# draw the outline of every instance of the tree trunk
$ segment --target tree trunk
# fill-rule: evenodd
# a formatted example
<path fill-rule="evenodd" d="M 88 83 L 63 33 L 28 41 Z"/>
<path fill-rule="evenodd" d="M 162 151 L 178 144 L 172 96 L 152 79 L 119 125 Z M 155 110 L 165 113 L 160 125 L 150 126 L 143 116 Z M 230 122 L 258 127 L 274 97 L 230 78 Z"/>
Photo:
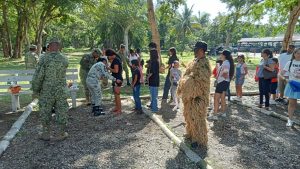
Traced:
<path fill-rule="evenodd" d="M 290 14 L 288 22 L 287 29 L 285 33 L 282 45 L 282 49 L 285 50 L 287 50 L 290 43 L 291 45 L 292 41 L 292 40 L 294 32 L 295 27 L 298 21 L 298 19 L 300 15 L 300 2 L 299 0 L 297 6 L 294 7 L 290 12 Z"/>
<path fill-rule="evenodd" d="M 152 0 L 147 0 L 148 14 L 148 19 L 150 26 L 152 34 L 152 41 L 156 43 L 157 45 L 157 49 L 159 56 L 160 64 L 162 61 L 162 60 L 160 56 L 161 49 L 160 48 L 160 38 L 156 22 L 155 17 L 154 7 L 153 2 Z"/>
<path fill-rule="evenodd" d="M 229 45 L 231 40 L 232 34 L 231 35 L 232 31 L 231 33 L 232 30 L 228 31 L 226 33 L 226 39 L 224 47 L 227 48 L 229 48 Z"/>
<path fill-rule="evenodd" d="M 25 17 L 26 13 L 24 13 L 23 9 L 17 9 L 18 11 L 18 25 L 16 37 L 16 41 L 13 54 L 13 58 L 21 58 L 23 44 L 24 38 L 24 32 L 23 34 L 24 30 L 24 25 Z"/>
<path fill-rule="evenodd" d="M 2 44 L 4 57 L 11 57 L 12 53 L 12 46 L 11 41 L 10 34 L 8 26 L 7 11 L 7 1 L 5 0 L 3 1 L 2 2 L 2 10 L 3 14 L 2 16 L 3 22 L 1 31 L 2 35 Z"/>
<path fill-rule="evenodd" d="M 128 35 L 131 25 L 127 26 L 124 30 L 124 38 L 125 48 L 125 52 L 126 56 L 127 56 L 129 52 L 128 53 L 129 49 L 129 35 Z"/>
<path fill-rule="evenodd" d="M 41 15 L 39 25 L 36 33 L 35 42 L 37 46 L 37 54 L 40 55 L 42 48 L 43 32 L 45 25 L 45 18 L 46 17 L 42 16 Z"/>

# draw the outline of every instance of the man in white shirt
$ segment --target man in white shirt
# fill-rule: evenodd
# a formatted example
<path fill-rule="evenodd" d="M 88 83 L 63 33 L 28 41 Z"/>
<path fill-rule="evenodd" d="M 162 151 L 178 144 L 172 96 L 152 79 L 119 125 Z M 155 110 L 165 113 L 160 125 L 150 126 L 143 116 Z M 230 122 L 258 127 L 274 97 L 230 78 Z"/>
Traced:
<path fill-rule="evenodd" d="M 279 65 L 279 69 L 280 71 L 283 70 L 287 62 L 289 62 L 291 60 L 292 54 L 295 48 L 295 46 L 293 45 L 289 45 L 287 52 L 285 53 L 280 54 L 279 58 L 278 56 Z M 278 99 L 276 99 L 276 101 L 281 102 L 283 102 L 284 101 L 283 97 L 284 99 L 284 90 L 286 85 L 286 81 L 283 79 L 279 77 L 278 78 L 278 89 L 280 93 L 280 95 Z M 287 71 L 284 75 L 285 77 L 289 77 L 288 72 Z"/>

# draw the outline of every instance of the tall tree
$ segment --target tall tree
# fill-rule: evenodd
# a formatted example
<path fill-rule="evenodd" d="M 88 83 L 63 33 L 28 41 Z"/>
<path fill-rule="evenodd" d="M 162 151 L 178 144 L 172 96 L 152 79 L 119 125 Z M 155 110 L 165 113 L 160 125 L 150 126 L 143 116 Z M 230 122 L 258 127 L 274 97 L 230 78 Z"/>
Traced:
<path fill-rule="evenodd" d="M 292 7 L 290 11 L 287 27 L 284 37 L 282 47 L 283 49 L 287 49 L 289 44 L 291 44 L 293 35 L 294 33 L 295 27 L 298 21 L 299 21 L 298 19 L 300 15 L 300 0 L 297 1 L 299 2 L 290 7 Z"/>
<path fill-rule="evenodd" d="M 29 27 L 27 27 L 28 15 L 28 1 L 15 1 L 15 6 L 17 13 L 17 23 L 18 23 L 16 36 L 15 40 L 16 39 L 12 58 L 21 58 L 23 50 L 24 41 L 27 30 L 25 30 Z"/>
<path fill-rule="evenodd" d="M 178 19 L 179 21 L 177 27 L 178 34 L 180 35 L 179 37 L 181 40 L 181 47 L 182 53 L 185 49 L 186 41 L 186 34 L 190 32 L 192 32 L 192 23 L 191 25 L 192 19 L 192 10 L 193 6 L 190 8 L 188 8 L 187 4 L 184 4 L 184 7 L 183 12 L 178 15 Z"/>
<path fill-rule="evenodd" d="M 231 11 L 227 17 L 227 21 L 226 28 L 227 26 L 226 37 L 226 41 L 224 46 L 228 48 L 232 38 L 232 34 L 235 33 L 237 23 L 242 17 L 248 15 L 251 10 L 256 6 L 253 5 L 257 4 L 263 0 L 242 0 L 244 1 L 236 0 L 222 0 L 220 1 L 227 4 L 227 7 L 230 12 Z"/>
<path fill-rule="evenodd" d="M 8 19 L 7 14 L 8 16 L 8 10 L 7 12 L 8 7 L 7 0 L 3 0 L 1 5 L 2 9 L 2 19 L 3 21 L 1 27 L 1 35 L 3 51 L 4 57 L 11 57 L 12 55 L 12 48 L 11 37 L 8 25 Z"/>
<path fill-rule="evenodd" d="M 38 53 L 40 53 L 41 49 L 45 26 L 51 21 L 55 19 L 59 18 L 63 16 L 67 13 L 72 11 L 73 9 L 77 7 L 78 3 L 82 1 L 78 0 L 58 0 L 60 1 L 54 0 L 45 0 L 41 1 L 34 1 L 37 3 L 32 4 L 32 8 L 34 16 L 34 20 L 35 22 L 34 26 L 36 34 L 35 37 L 35 42 L 37 45 L 38 49 Z"/>
<path fill-rule="evenodd" d="M 157 51 L 158 49 L 160 64 L 162 61 L 160 55 L 160 37 L 157 25 L 155 16 L 155 12 L 153 2 L 152 0 L 147 0 L 148 16 L 148 20 L 150 25 L 152 36 L 152 41 L 156 43 L 157 45 Z"/>
<path fill-rule="evenodd" d="M 278 30 L 280 33 L 284 32 L 284 38 L 282 44 L 282 49 L 287 49 L 288 45 L 292 43 L 292 39 L 297 23 L 299 23 L 300 9 L 300 1 L 298 0 L 283 0 L 279 1 L 275 0 L 263 0 L 262 3 L 255 5 L 255 10 L 253 10 L 253 14 L 252 17 L 257 20 L 261 18 L 262 16 L 267 14 L 271 14 L 270 17 L 273 27 L 275 24 L 275 30 L 278 34 Z"/>

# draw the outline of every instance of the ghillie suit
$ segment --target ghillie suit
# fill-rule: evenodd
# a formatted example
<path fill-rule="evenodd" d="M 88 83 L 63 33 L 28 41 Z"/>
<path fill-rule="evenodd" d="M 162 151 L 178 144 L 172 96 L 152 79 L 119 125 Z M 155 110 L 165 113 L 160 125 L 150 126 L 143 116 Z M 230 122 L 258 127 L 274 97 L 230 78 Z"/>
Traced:
<path fill-rule="evenodd" d="M 207 147 L 208 137 L 207 133 L 208 133 L 206 117 L 207 119 L 207 108 L 209 105 L 210 85 L 211 69 L 209 64 L 209 60 L 206 58 L 201 59 L 196 59 L 191 63 L 189 64 L 185 73 L 179 82 L 179 85 L 177 89 L 177 95 L 182 99 L 183 103 L 183 114 L 185 118 L 186 124 L 186 137 L 192 140 L 192 142 L 196 142 L 202 146 Z"/>

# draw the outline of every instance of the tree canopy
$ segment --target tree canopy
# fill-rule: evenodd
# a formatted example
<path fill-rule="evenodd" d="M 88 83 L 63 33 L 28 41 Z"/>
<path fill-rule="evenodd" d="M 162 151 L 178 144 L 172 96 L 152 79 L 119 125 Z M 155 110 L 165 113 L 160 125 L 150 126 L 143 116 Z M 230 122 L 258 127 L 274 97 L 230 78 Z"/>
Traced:
<path fill-rule="evenodd" d="M 227 5 L 228 12 L 220 13 L 215 18 L 211 18 L 209 14 L 202 11 L 197 11 L 191 6 L 187 6 L 185 0 L 158 0 L 156 1 L 148 0 L 62 0 L 58 1 L 54 0 L 29 1 L 17 0 L 3 0 L 0 5 L 0 9 L 2 16 L 0 19 L 1 23 L 1 41 L 4 57 L 20 58 L 27 49 L 30 44 L 36 44 L 40 51 L 42 46 L 45 46 L 50 37 L 57 36 L 61 39 L 65 47 L 83 48 L 84 47 L 92 48 L 96 47 L 101 48 L 112 48 L 117 49 L 121 43 L 126 44 L 126 49 L 133 48 L 147 48 L 147 44 L 151 41 L 156 41 L 160 46 L 164 50 L 174 46 L 180 51 L 190 50 L 195 41 L 200 40 L 207 41 L 210 47 L 224 46 L 228 47 L 236 43 L 241 37 L 254 37 L 273 36 L 281 34 L 286 35 L 283 44 L 284 49 L 291 41 L 292 34 L 300 32 L 299 24 L 300 4 L 299 0 L 284 0 L 280 1 L 272 0 L 247 0 L 243 1 L 235 0 L 220 0 Z M 151 1 L 153 5 L 154 20 L 150 20 L 149 7 Z M 259 22 L 264 16 L 269 16 L 269 22 L 265 23 Z"/>

